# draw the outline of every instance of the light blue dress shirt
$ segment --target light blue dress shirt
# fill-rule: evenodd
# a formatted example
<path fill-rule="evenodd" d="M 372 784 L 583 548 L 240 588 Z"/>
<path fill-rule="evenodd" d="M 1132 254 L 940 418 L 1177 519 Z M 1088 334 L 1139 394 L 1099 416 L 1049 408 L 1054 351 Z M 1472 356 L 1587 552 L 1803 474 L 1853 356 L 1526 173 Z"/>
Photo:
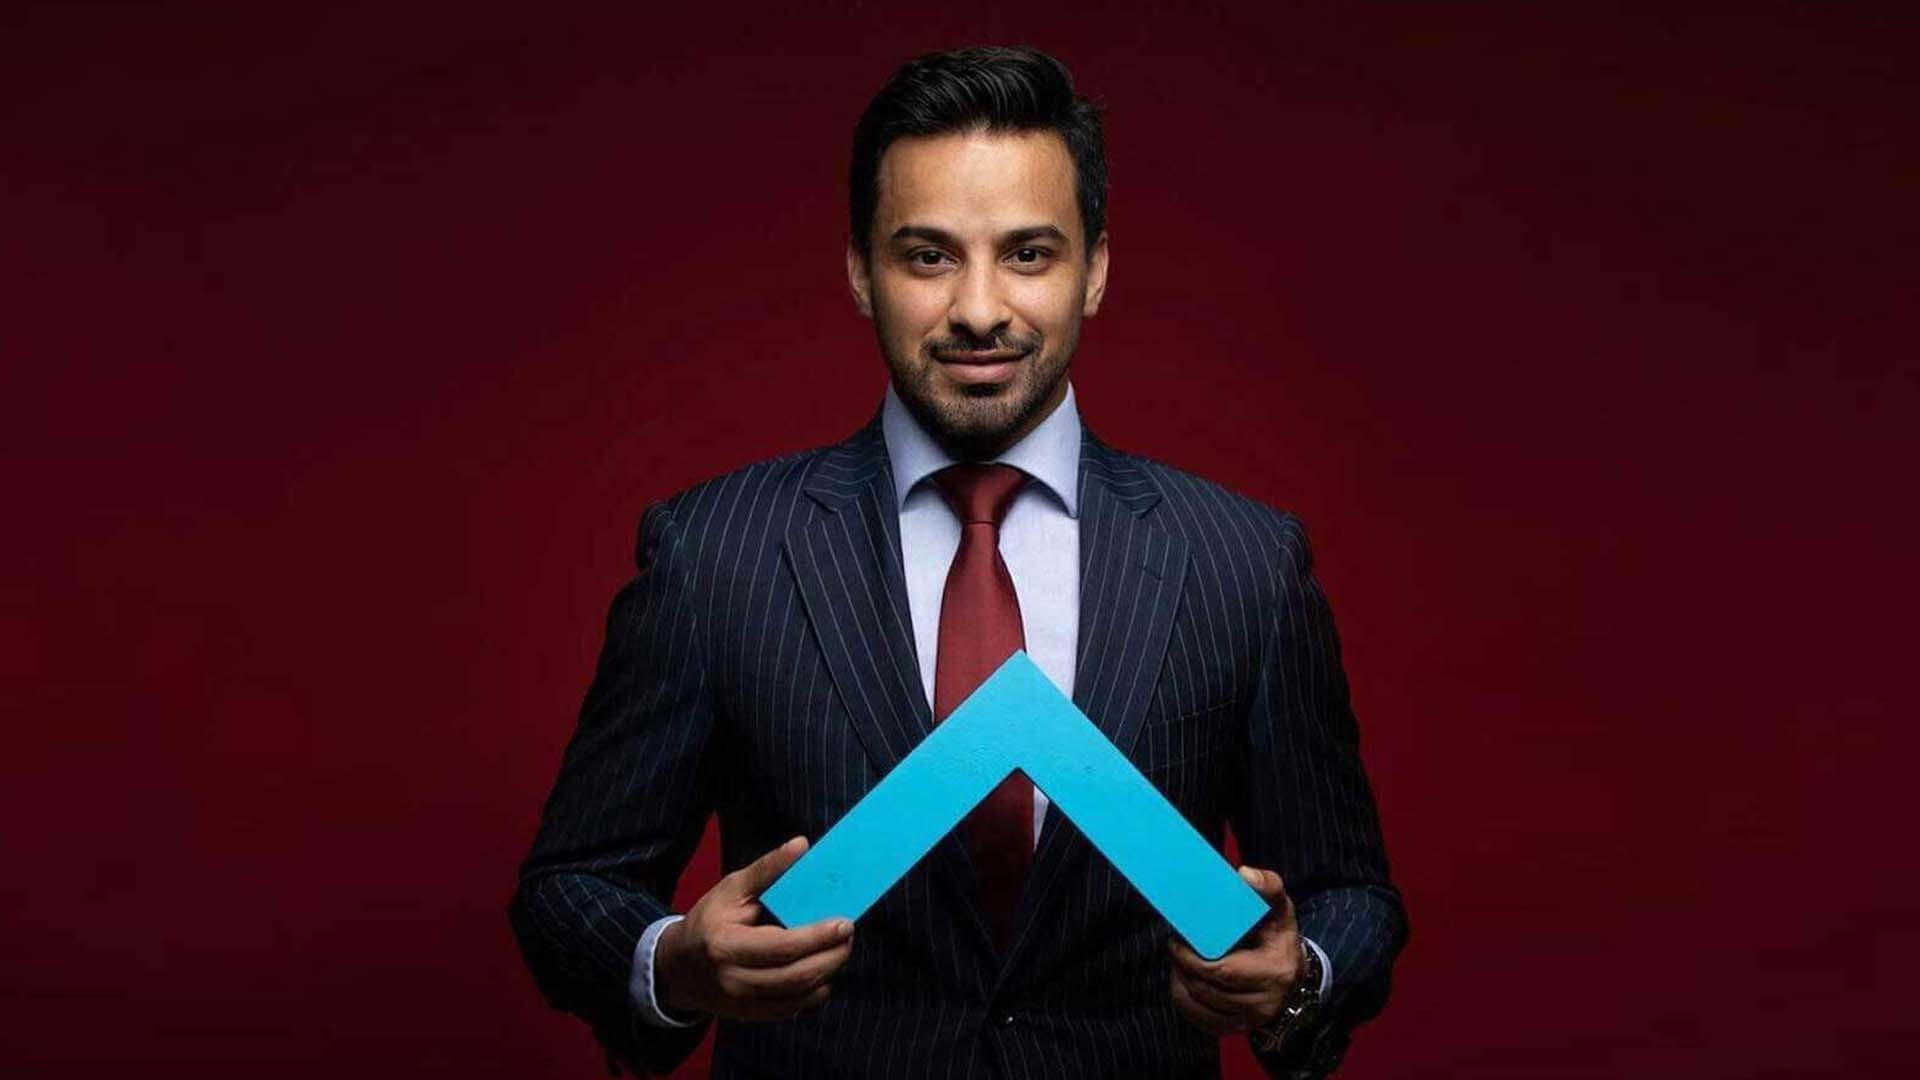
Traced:
<path fill-rule="evenodd" d="M 1082 429 L 1071 381 L 1062 401 L 1037 427 L 993 460 L 1018 467 L 1033 479 L 1019 489 L 999 528 L 999 550 L 1015 586 L 1028 654 L 1063 694 L 1072 697 L 1080 610 L 1078 486 Z M 961 524 L 929 477 L 956 461 L 919 422 L 888 382 L 882 409 L 882 424 L 898 508 L 904 571 L 919 667 L 930 711 L 933 707 L 939 622 L 946 578 L 961 537 Z M 694 1024 L 664 1015 L 653 990 L 652 957 L 660 932 L 683 916 L 669 915 L 648 926 L 637 945 L 630 993 L 644 1020 L 662 1027 Z M 1037 788 L 1034 792 L 1033 835 L 1036 843 L 1050 803 Z M 1323 950 L 1308 940 L 1322 964 L 1321 994 L 1330 986 L 1331 970 Z"/>

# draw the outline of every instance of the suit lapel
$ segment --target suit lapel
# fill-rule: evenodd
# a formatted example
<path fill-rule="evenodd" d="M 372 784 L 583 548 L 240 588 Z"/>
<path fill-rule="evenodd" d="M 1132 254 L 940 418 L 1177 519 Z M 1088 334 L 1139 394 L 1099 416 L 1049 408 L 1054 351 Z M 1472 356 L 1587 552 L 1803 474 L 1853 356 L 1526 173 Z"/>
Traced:
<path fill-rule="evenodd" d="M 846 441 L 828 450 L 809 474 L 804 489 L 825 511 L 791 528 L 784 539 L 786 555 L 830 673 L 846 707 L 858 737 L 879 776 L 890 772 L 933 728 L 932 716 L 919 670 L 903 568 L 897 504 L 879 415 Z M 940 840 L 928 857 L 965 914 L 979 948 L 992 952 L 994 945 L 976 880 L 957 830 Z"/>
<path fill-rule="evenodd" d="M 1073 701 L 1124 754 L 1136 741 L 1166 650 L 1188 562 L 1188 543 L 1150 521 L 1148 514 L 1161 495 L 1140 469 L 1106 446 L 1083 426 L 1079 497 L 1081 573 L 1080 610 Z M 1015 918 L 1012 945 L 1000 968 L 996 990 L 1005 983 L 1034 944 L 1050 912 L 1073 882 L 1081 880 L 1094 850 L 1078 830 L 1067 828 L 1057 808 L 1049 807 Z"/>
<path fill-rule="evenodd" d="M 785 549 L 830 670 L 876 769 L 884 775 L 932 729 L 914 649 L 890 471 L 877 421 L 826 453 L 810 472 L 804 488 L 826 511 L 796 525 L 785 535 Z"/>

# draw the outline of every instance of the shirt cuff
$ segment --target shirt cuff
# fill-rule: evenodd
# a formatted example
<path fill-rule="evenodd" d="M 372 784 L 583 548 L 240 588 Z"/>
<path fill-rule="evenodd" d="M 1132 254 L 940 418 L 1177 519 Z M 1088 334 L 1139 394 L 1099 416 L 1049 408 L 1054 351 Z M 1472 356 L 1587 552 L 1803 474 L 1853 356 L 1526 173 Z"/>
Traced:
<path fill-rule="evenodd" d="M 678 1019 L 668 1014 L 656 998 L 654 972 L 654 954 L 660 936 L 666 928 L 683 919 L 683 915 L 673 914 L 660 918 L 647 926 L 636 945 L 633 969 L 629 979 L 629 994 L 642 1019 L 649 1024 L 660 1027 L 682 1028 L 695 1026 L 705 1018 L 697 1015 L 687 1020 Z"/>
<path fill-rule="evenodd" d="M 1319 961 L 1320 969 L 1319 997 L 1324 1001 L 1328 994 L 1332 980 L 1332 970 L 1330 962 L 1326 954 L 1313 940 L 1302 935 L 1301 939 L 1314 953 Z"/>

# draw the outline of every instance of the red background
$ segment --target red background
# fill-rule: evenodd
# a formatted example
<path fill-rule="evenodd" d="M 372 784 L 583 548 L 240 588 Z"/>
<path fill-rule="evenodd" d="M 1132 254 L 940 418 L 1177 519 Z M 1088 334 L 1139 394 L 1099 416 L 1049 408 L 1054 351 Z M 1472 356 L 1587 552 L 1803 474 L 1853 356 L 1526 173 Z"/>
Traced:
<path fill-rule="evenodd" d="M 1391 853 L 1414 923 L 1391 1008 L 1356 1040 L 1351 1077 L 1888 1076 L 1920 1059 L 1910 984 L 1920 949 L 1911 843 L 1912 684 L 1916 455 L 1914 27 L 1865 13 L 1626 19 L 1521 4 L 1467 18 L 1426 9 L 1009 13 L 873 6 L 842 14 L 478 13 L 466 8 L 253 14 L 114 8 L 0 15 L 5 529 L 0 668 L 13 751 L 0 758 L 0 1074 L 105 1076 L 138 1062 L 167 1074 L 595 1076 L 600 1065 L 584 1027 L 539 1005 L 503 913 L 648 500 L 752 459 L 842 438 L 877 407 L 884 369 L 841 279 L 845 157 L 853 118 L 896 62 L 931 47 L 1016 40 L 1056 51 L 1109 111 L 1114 279 L 1073 368 L 1087 422 L 1112 443 L 1193 469 L 1304 515 L 1338 619 Z M 712 881 L 709 845 L 682 894 Z"/>

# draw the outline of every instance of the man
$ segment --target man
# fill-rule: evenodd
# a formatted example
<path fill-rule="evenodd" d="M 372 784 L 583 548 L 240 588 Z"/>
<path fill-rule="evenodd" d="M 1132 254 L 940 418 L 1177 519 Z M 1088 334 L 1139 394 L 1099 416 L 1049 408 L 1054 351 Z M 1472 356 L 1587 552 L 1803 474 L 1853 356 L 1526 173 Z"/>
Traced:
<path fill-rule="evenodd" d="M 1407 921 L 1389 875 L 1332 622 L 1300 520 L 1173 468 L 1105 446 L 1080 420 L 1068 374 L 1081 319 L 1096 313 L 1106 286 L 1105 171 L 1099 119 L 1056 60 L 1031 50 L 982 48 L 922 56 L 895 73 L 855 128 L 848 280 L 892 374 L 880 411 L 846 442 L 751 465 L 648 506 L 639 529 L 636 577 L 615 596 L 600 661 L 509 912 L 528 963 L 548 1002 L 588 1019 L 614 1062 L 663 1073 L 685 1057 L 717 1017 L 714 1076 L 941 1077 L 1218 1076 L 1218 1036 L 1246 1031 L 1273 1075 L 1325 1075 L 1338 1061 L 1354 1026 L 1381 1010 Z M 1014 773 L 859 920 L 780 928 L 754 900 L 1015 649 L 1022 648 L 1217 848 L 1229 823 L 1272 914 L 1221 960 L 1203 961 L 1021 774 Z M 682 916 L 666 906 L 712 812 L 719 813 L 727 874 Z"/>

